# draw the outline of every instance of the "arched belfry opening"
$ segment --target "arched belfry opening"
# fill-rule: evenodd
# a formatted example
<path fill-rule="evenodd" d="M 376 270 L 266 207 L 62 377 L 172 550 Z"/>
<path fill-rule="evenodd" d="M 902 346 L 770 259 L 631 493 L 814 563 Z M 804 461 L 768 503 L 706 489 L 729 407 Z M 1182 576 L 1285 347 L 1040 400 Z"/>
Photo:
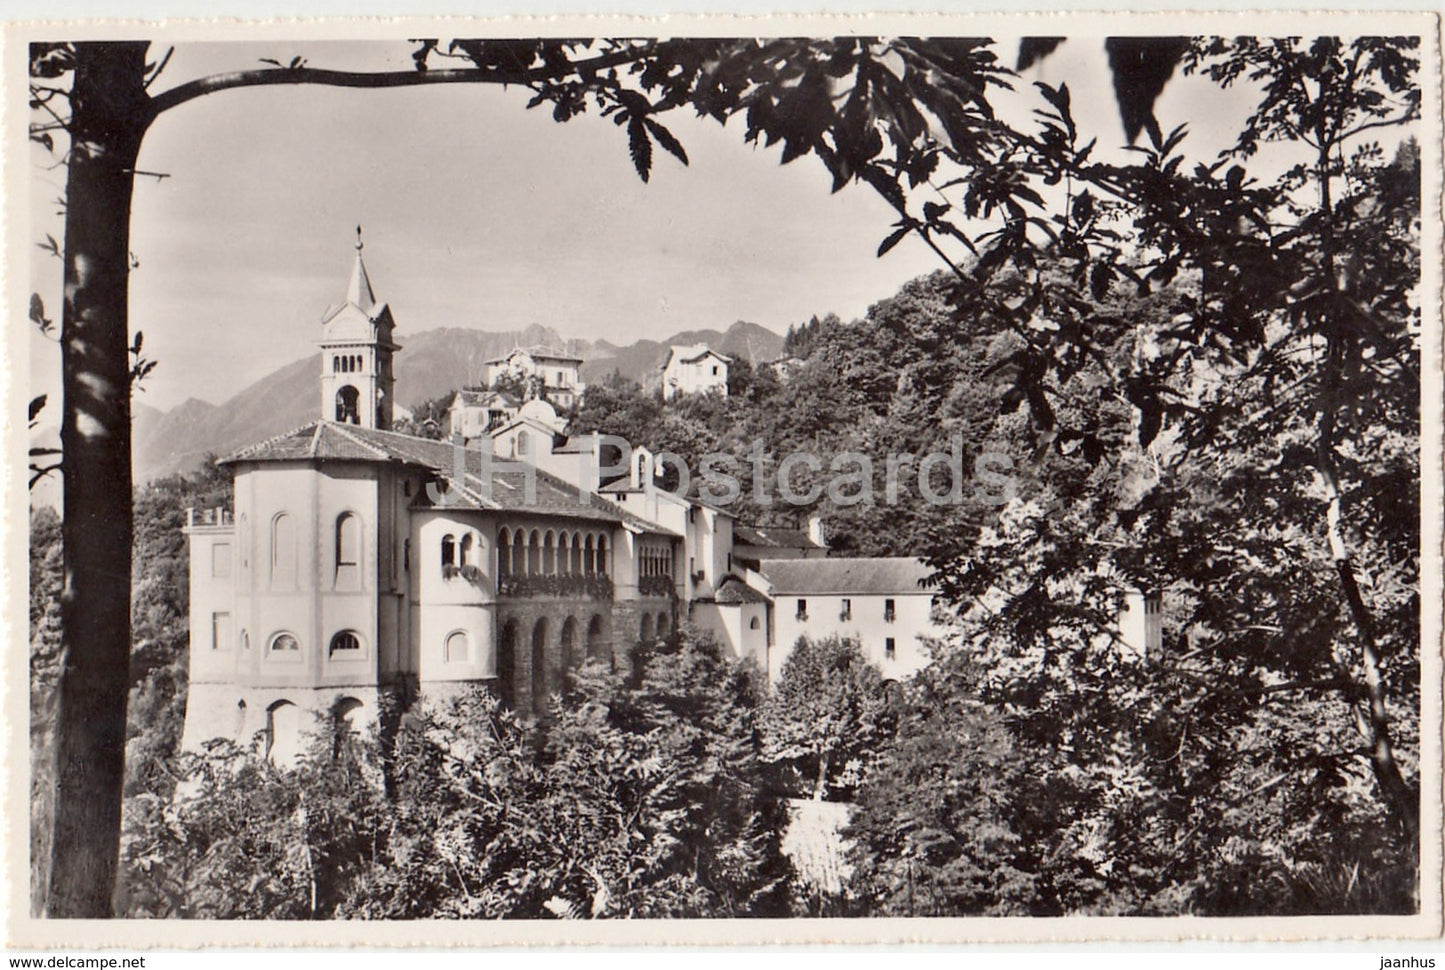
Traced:
<path fill-rule="evenodd" d="M 335 399 L 335 415 L 334 420 L 339 423 L 360 424 L 359 401 L 359 391 L 353 386 L 348 384 L 343 386 L 337 391 Z"/>

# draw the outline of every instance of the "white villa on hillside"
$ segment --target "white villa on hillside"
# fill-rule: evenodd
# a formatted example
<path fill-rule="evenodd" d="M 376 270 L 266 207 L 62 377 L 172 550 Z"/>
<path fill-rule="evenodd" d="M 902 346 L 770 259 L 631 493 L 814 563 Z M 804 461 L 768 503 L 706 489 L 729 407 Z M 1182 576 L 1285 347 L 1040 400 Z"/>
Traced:
<path fill-rule="evenodd" d="M 509 374 L 522 380 L 536 382 L 541 395 L 562 410 L 569 410 L 579 402 L 585 387 L 580 378 L 582 358 L 562 351 L 543 347 L 518 348 L 505 356 L 487 361 L 486 382 L 492 387 L 500 376 Z"/>
<path fill-rule="evenodd" d="M 516 416 L 522 403 L 506 392 L 480 387 L 467 387 L 457 391 L 448 408 L 448 434 L 459 434 L 466 440 L 476 439 L 507 423 Z"/>
<path fill-rule="evenodd" d="M 685 346 L 672 346 L 662 367 L 664 396 L 668 398 L 683 394 L 715 392 L 726 396 L 730 358 L 717 353 L 704 344 Z"/>

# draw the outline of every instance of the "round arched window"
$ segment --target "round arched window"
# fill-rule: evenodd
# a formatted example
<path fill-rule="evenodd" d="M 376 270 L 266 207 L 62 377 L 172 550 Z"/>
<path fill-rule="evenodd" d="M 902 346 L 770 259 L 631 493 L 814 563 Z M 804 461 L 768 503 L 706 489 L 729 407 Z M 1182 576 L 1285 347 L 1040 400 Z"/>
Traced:
<path fill-rule="evenodd" d="M 342 631 L 334 635 L 331 641 L 329 650 L 331 655 L 335 655 L 339 653 L 349 653 L 360 652 L 361 644 L 357 635 L 350 631 Z"/>
<path fill-rule="evenodd" d="M 447 636 L 444 646 L 444 662 L 450 663 L 457 662 L 464 662 L 468 659 L 469 647 L 469 639 L 465 631 L 455 631 Z"/>
<path fill-rule="evenodd" d="M 270 652 L 278 654 L 293 655 L 299 652 L 299 642 L 294 635 L 287 633 L 280 633 L 273 637 L 270 644 Z"/>
<path fill-rule="evenodd" d="M 755 630 L 760 629 L 760 621 L 758 617 L 753 617 L 750 622 L 750 629 Z"/>
<path fill-rule="evenodd" d="M 246 630 L 242 630 L 240 634 L 240 646 L 242 650 L 249 650 L 250 645 L 248 632 Z"/>

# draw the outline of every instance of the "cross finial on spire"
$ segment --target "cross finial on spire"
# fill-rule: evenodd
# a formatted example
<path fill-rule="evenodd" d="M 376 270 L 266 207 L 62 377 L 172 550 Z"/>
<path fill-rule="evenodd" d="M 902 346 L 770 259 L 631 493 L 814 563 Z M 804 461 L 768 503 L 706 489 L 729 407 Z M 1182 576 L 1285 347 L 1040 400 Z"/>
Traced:
<path fill-rule="evenodd" d="M 357 228 L 356 255 L 347 293 L 347 301 L 369 314 L 377 303 L 363 262 L 362 253 L 363 247 L 360 224 Z"/>

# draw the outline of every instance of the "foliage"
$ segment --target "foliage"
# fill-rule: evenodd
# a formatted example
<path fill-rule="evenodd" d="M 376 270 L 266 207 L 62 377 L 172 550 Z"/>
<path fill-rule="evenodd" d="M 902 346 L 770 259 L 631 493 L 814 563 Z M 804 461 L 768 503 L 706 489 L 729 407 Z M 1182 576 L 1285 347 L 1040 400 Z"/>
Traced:
<path fill-rule="evenodd" d="M 850 788 L 866 775 L 871 754 L 886 742 L 893 724 L 880 671 L 867 661 L 857 641 L 832 637 L 816 641 L 801 636 L 784 662 L 781 675 L 759 710 L 759 727 L 764 741 L 763 759 L 812 776 L 811 793 L 815 799 L 823 799 L 830 788 Z"/>
<path fill-rule="evenodd" d="M 374 855 L 387 826 L 379 791 L 367 778 L 365 745 L 356 741 L 338 745 L 332 732 L 325 732 L 296 768 L 284 770 L 228 742 L 216 741 L 204 755 L 186 757 L 181 764 L 189 779 L 183 795 L 169 800 L 147 792 L 128 802 L 124 850 L 123 911 L 130 916 L 161 916 L 218 919 L 319 919 L 336 913 L 349 886 Z"/>
<path fill-rule="evenodd" d="M 680 636 L 635 658 L 634 672 L 626 682 L 596 663 L 585 666 L 547 724 L 525 726 L 480 688 L 424 699 L 375 740 L 349 738 L 343 746 L 327 731 L 299 766 L 284 770 L 226 744 L 186 763 L 192 779 L 174 802 L 147 793 L 134 798 L 127 824 L 128 911 L 133 915 L 180 915 L 219 918 L 499 918 L 777 916 L 788 910 L 789 870 L 778 849 L 781 807 L 763 788 L 752 710 L 754 672 L 721 658 L 714 642 Z"/>
<path fill-rule="evenodd" d="M 133 503 L 135 521 L 131 610 L 134 641 L 131 653 L 126 735 L 126 798 L 147 792 L 161 799 L 169 798 L 175 787 L 170 760 L 175 756 L 184 716 L 189 629 L 188 546 L 182 531 L 188 507 L 212 508 L 231 505 L 230 477 L 207 461 L 193 477 L 170 476 L 136 490 Z M 33 511 L 30 526 L 31 560 L 30 596 L 31 648 L 30 708 L 32 781 L 31 815 L 32 907 L 40 909 L 51 824 L 50 789 L 55 697 L 59 658 L 59 598 L 62 578 L 59 518 L 49 507 Z"/>
<path fill-rule="evenodd" d="M 1032 765 L 1024 759 L 998 710 L 953 691 L 931 697 L 922 683 L 908 690 L 905 711 L 900 715 L 896 739 L 883 746 L 858 793 L 852 819 L 844 834 L 850 845 L 851 880 L 846 890 L 866 914 L 882 916 L 1024 915 L 1037 911 L 1039 887 L 1027 867 L 1030 847 L 1015 826 L 1015 817 L 1029 810 L 1019 799 L 1028 785 Z M 1042 813 L 1057 803 L 1057 795 L 1031 808 Z"/>
<path fill-rule="evenodd" d="M 433 440 L 443 440 L 449 432 L 448 409 L 455 396 L 455 391 L 420 402 L 413 407 L 409 416 L 403 416 L 396 419 L 392 430 L 400 433 Z"/>

